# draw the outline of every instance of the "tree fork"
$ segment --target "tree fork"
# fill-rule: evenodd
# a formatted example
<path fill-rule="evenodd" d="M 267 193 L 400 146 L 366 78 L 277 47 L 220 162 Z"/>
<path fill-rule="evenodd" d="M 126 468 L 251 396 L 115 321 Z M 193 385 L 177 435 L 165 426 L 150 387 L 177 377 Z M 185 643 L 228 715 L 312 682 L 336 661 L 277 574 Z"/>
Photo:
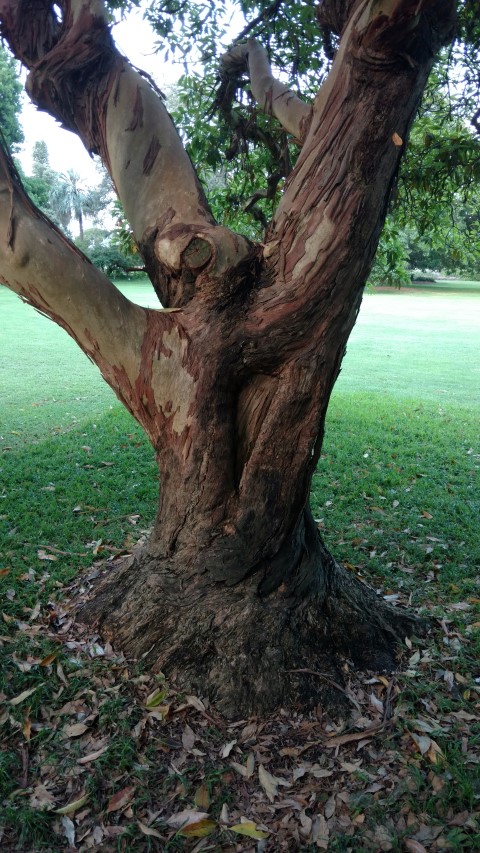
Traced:
<path fill-rule="evenodd" d="M 262 712 L 280 705 L 322 701 L 323 685 L 315 673 L 328 673 L 339 683 L 342 657 L 382 670 L 395 666 L 394 645 L 426 625 L 388 605 L 336 563 L 322 542 L 306 504 L 312 475 L 319 456 L 328 401 L 360 303 L 404 145 L 437 49 L 452 36 L 455 0 L 324 0 L 319 13 L 323 26 L 342 34 L 332 70 L 310 109 L 274 81 L 263 50 L 253 43 L 235 48 L 233 60 L 248 68 L 259 102 L 304 141 L 263 247 L 216 225 L 196 174 L 159 96 L 114 48 L 102 0 L 18 0 L 0 0 L 0 25 L 13 50 L 30 71 L 30 88 L 40 104 L 76 131 L 90 150 L 99 151 L 114 181 L 156 291 L 167 311 L 145 310 L 132 305 L 28 204 L 7 158 L 0 157 L 0 280 L 65 328 L 100 368 L 105 378 L 146 431 L 158 457 L 161 485 L 159 515 L 145 547 L 104 578 L 81 614 L 130 654 L 144 655 L 186 689 L 208 694 L 227 714 Z"/>

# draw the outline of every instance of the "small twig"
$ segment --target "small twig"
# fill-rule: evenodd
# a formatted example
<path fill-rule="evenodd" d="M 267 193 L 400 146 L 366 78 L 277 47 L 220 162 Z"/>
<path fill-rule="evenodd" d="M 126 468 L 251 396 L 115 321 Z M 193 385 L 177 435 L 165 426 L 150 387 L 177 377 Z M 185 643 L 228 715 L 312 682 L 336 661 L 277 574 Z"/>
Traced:
<path fill-rule="evenodd" d="M 20 787 L 24 789 L 28 787 L 29 756 L 28 748 L 27 744 L 23 743 L 21 747 L 22 765 L 22 776 L 20 782 Z"/>
<path fill-rule="evenodd" d="M 382 720 L 383 723 L 387 723 L 391 719 L 393 715 L 393 703 L 392 694 L 395 681 L 394 679 L 391 679 L 386 690 L 386 694 L 384 702 L 384 708 Z"/>
<path fill-rule="evenodd" d="M 301 668 L 297 669 L 287 670 L 288 672 L 293 673 L 309 674 L 318 677 L 322 679 L 331 686 L 343 694 L 355 706 L 357 710 L 361 711 L 361 708 L 359 704 L 343 687 L 333 680 L 326 674 L 306 668 Z"/>
<path fill-rule="evenodd" d="M 247 35 L 258 25 L 274 16 L 278 10 L 283 0 L 274 0 L 267 8 L 262 10 L 257 16 L 249 22 L 232 43 L 232 46 L 238 42 L 246 38 Z"/>

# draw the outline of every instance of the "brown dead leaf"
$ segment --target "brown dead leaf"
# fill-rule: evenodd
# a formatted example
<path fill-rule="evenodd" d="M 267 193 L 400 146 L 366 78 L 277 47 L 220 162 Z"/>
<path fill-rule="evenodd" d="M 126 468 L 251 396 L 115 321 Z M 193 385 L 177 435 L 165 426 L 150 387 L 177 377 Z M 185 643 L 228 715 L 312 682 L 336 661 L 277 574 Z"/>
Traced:
<path fill-rule="evenodd" d="M 26 690 L 21 693 L 9 701 L 12 706 L 16 706 L 20 704 L 24 701 L 43 685 L 42 683 L 32 688 Z"/>
<path fill-rule="evenodd" d="M 186 725 L 184 730 L 182 734 L 182 744 L 185 750 L 188 752 L 192 750 L 196 740 L 196 736 L 194 732 L 190 726 Z"/>
<path fill-rule="evenodd" d="M 137 820 L 137 825 L 143 834 L 150 837 L 154 837 L 163 840 L 163 837 L 160 832 L 146 825 L 139 820 Z"/>
<path fill-rule="evenodd" d="M 319 849 L 328 850 L 329 842 L 329 828 L 326 819 L 322 814 L 315 816 L 312 822 L 312 833 L 311 838 Z"/>
<path fill-rule="evenodd" d="M 440 747 L 436 741 L 432 739 L 427 755 L 431 763 L 435 765 L 443 763 L 445 761 L 445 757 Z"/>
<path fill-rule="evenodd" d="M 58 557 L 52 554 L 48 554 L 44 549 L 38 549 L 37 552 L 37 556 L 39 560 L 46 561 L 57 561 Z"/>
<path fill-rule="evenodd" d="M 27 742 L 30 741 L 31 733 L 31 725 L 32 725 L 30 717 L 27 715 L 22 726 L 22 732 L 24 737 Z"/>
<path fill-rule="evenodd" d="M 45 667 L 49 665 L 54 661 L 58 654 L 58 652 L 53 652 L 45 657 L 39 662 L 39 666 Z"/>
<path fill-rule="evenodd" d="M 406 850 L 410 853 L 427 853 L 426 848 L 422 844 L 418 842 L 413 839 L 406 839 L 404 843 Z"/>
<path fill-rule="evenodd" d="M 108 745 L 101 748 L 78 759 L 77 764 L 87 764 L 94 761 L 104 754 L 108 748 Z"/>
<path fill-rule="evenodd" d="M 230 766 L 238 773 L 245 778 L 249 778 L 253 775 L 254 769 L 254 765 L 255 761 L 253 753 L 249 753 L 245 765 L 241 765 L 235 762 L 231 762 Z"/>
<path fill-rule="evenodd" d="M 204 819 L 190 824 L 178 830 L 178 834 L 185 837 L 205 837 L 211 834 L 216 829 L 216 822 L 210 819 Z"/>
<path fill-rule="evenodd" d="M 200 712 L 204 712 L 206 709 L 205 705 L 200 698 L 193 695 L 187 695 L 186 698 L 187 703 L 193 707 Z"/>
<path fill-rule="evenodd" d="M 359 732 L 341 735 L 335 735 L 331 737 L 327 737 L 323 743 L 328 748 L 339 746 L 348 743 L 366 739 L 378 733 L 384 729 L 384 723 L 377 723 Z"/>
<path fill-rule="evenodd" d="M 201 785 L 195 792 L 194 799 L 195 805 L 200 809 L 208 809 L 210 806 L 211 800 L 209 792 L 207 786 Z"/>
<path fill-rule="evenodd" d="M 276 795 L 277 795 L 279 786 L 284 786 L 289 787 L 289 783 L 284 779 L 274 776 L 267 771 L 261 763 L 258 770 L 259 781 L 267 796 L 271 803 L 273 802 Z"/>
<path fill-rule="evenodd" d="M 421 755 L 425 755 L 429 750 L 431 746 L 432 742 L 431 738 L 426 735 L 418 735 L 414 733 L 410 733 L 412 739 L 416 744 L 421 754 Z"/>
<path fill-rule="evenodd" d="M 236 740 L 232 740 L 224 745 L 221 750 L 220 755 L 221 758 L 227 758 L 230 754 L 233 748 L 236 744 L 237 742 Z"/>
<path fill-rule="evenodd" d="M 174 814 L 166 821 L 167 825 L 175 829 L 183 829 L 193 824 L 196 824 L 204 820 L 209 819 L 209 815 L 207 812 L 203 812 L 187 809 Z"/>
<path fill-rule="evenodd" d="M 72 724 L 68 724 L 64 727 L 62 737 L 66 739 L 67 738 L 73 738 L 78 737 L 85 733 L 88 729 L 88 725 L 84 723 L 76 723 Z"/>
<path fill-rule="evenodd" d="M 49 810 L 55 802 L 55 798 L 51 792 L 42 784 L 37 784 L 30 798 L 30 808 L 38 810 Z"/>
<path fill-rule="evenodd" d="M 113 795 L 108 804 L 107 809 L 107 813 L 123 810 L 130 803 L 135 791 L 135 786 L 128 786 Z"/>

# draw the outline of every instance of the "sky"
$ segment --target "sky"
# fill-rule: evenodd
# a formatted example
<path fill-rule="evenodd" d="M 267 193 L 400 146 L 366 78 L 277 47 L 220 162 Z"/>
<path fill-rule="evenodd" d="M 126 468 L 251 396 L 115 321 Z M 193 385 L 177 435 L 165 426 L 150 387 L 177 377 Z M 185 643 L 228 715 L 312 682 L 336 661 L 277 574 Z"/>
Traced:
<path fill-rule="evenodd" d="M 26 173 L 31 175 L 33 146 L 36 141 L 44 140 L 48 145 L 51 167 L 62 173 L 73 168 L 88 184 L 96 184 L 99 180 L 94 161 L 88 154 L 76 135 L 61 128 L 58 123 L 47 114 L 36 109 L 25 94 L 21 119 L 24 131 L 25 143 L 18 156 Z M 113 27 L 113 36 L 119 48 L 129 58 L 131 62 L 151 75 L 161 90 L 174 83 L 179 75 L 178 66 L 164 64 L 159 56 L 154 53 L 155 37 L 149 25 L 143 20 L 141 10 L 135 10 Z"/>

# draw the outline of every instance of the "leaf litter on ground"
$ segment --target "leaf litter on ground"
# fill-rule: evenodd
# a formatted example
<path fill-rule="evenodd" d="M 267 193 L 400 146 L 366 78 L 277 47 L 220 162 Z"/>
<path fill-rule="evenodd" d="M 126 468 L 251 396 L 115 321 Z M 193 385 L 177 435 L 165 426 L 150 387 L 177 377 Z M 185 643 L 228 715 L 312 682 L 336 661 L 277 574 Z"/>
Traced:
<path fill-rule="evenodd" d="M 253 851 L 351 850 L 470 851 L 480 846 L 480 791 L 472 781 L 479 778 L 480 685 L 475 681 L 479 665 L 471 673 L 457 670 L 456 640 L 467 647 L 474 617 L 469 608 L 455 608 L 455 622 L 443 615 L 438 632 L 423 642 L 408 638 L 400 671 L 394 678 L 380 673 L 358 674 L 345 663 L 342 713 L 335 718 L 318 708 L 308 713 L 282 711 L 267 718 L 231 721 L 222 718 L 203 697 L 181 695 L 160 674 L 146 671 L 76 625 L 66 600 L 37 615 L 37 623 L 8 623 L 11 634 L 0 641 L 25 689 L 10 696 L 8 682 L 0 696 L 1 748 L 17 755 L 17 775 L 6 799 L 10 813 L 27 809 L 48 819 L 49 841 L 20 848 L 13 820 L 0 822 L 0 849 L 117 850 L 171 849 Z M 69 591 L 77 594 L 86 587 L 82 578 Z M 42 643 L 50 643 L 54 650 L 44 655 Z"/>

